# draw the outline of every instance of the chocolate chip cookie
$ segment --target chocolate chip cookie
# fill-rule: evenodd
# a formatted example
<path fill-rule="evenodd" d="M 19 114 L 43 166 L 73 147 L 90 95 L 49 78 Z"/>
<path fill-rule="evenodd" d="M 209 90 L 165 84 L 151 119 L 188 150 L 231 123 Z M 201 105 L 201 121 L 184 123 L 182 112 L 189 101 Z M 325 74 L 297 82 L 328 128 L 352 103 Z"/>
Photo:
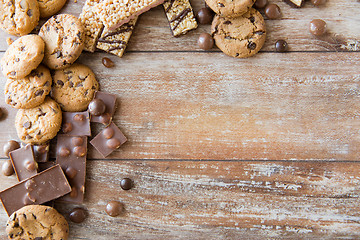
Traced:
<path fill-rule="evenodd" d="M 78 18 L 72 15 L 66 14 L 61 14 L 51 17 L 41 28 L 39 34 L 43 39 L 46 43 L 44 60 L 43 61 L 49 68 L 54 69 L 61 69 L 65 68 L 73 63 L 80 55 L 84 47 L 84 30 L 82 25 Z"/>
<path fill-rule="evenodd" d="M 8 78 L 14 79 L 18 79 L 23 78 L 29 74 L 33 70 L 37 68 L 43 59 L 44 53 L 45 44 L 41 37 L 37 35 L 28 35 L 21 37 L 11 44 L 6 51 L 0 62 L 4 76 Z"/>
<path fill-rule="evenodd" d="M 42 18 L 46 18 L 51 16 L 58 12 L 65 4 L 66 2 L 66 0 L 37 0 L 39 5 L 40 13 L 40 17 Z"/>
<path fill-rule="evenodd" d="M 249 11 L 255 2 L 255 0 L 205 0 L 206 4 L 217 14 L 223 17 L 233 18 L 236 17 L 240 16 Z"/>
<path fill-rule="evenodd" d="M 32 144 L 42 144 L 55 137 L 57 133 L 60 129 L 62 121 L 62 112 L 58 104 L 54 100 L 49 97 L 46 97 L 45 101 L 40 105 L 34 108 L 26 109 L 20 109 L 17 113 L 15 119 L 15 125 L 17 132 L 18 136 L 23 143 Z"/>
<path fill-rule="evenodd" d="M 67 222 L 65 218 L 53 208 L 48 206 L 38 205 L 28 205 L 18 210 L 11 215 L 7 223 L 6 230 L 9 239 L 17 240 L 28 239 L 35 240 L 39 239 L 46 240 L 50 240 L 55 239 L 60 240 L 64 240 L 68 239 L 69 231 L 69 227 Z"/>
<path fill-rule="evenodd" d="M 260 13 L 256 10 L 252 8 L 249 12 L 240 17 L 234 18 L 225 18 L 218 15 L 215 16 L 212 23 L 211 30 L 215 43 L 224 53 L 230 56 L 239 58 L 243 58 L 252 56 L 258 52 L 262 47 L 265 41 L 266 35 L 265 21 Z"/>
<path fill-rule="evenodd" d="M 49 93 L 51 89 L 52 79 L 49 69 L 42 65 L 40 65 L 37 69 L 33 70 L 29 75 L 24 78 L 20 79 L 8 79 L 5 86 L 5 102 L 15 108 L 32 108 L 37 106 L 44 102 L 45 98 Z"/>
<path fill-rule="evenodd" d="M 12 35 L 21 36 L 25 35 L 31 32 L 35 28 L 38 23 L 40 15 L 39 8 L 37 0 L 2 0 L 0 3 L 0 28 Z"/>
<path fill-rule="evenodd" d="M 60 70 L 56 70 L 53 76 L 54 83 L 52 89 L 51 95 L 60 105 L 64 111 L 75 112 L 83 111 L 87 109 L 88 105 L 93 98 L 95 91 L 98 91 L 99 85 L 96 79 L 95 75 L 91 69 L 84 65 L 80 64 L 74 64 L 67 68 Z"/>

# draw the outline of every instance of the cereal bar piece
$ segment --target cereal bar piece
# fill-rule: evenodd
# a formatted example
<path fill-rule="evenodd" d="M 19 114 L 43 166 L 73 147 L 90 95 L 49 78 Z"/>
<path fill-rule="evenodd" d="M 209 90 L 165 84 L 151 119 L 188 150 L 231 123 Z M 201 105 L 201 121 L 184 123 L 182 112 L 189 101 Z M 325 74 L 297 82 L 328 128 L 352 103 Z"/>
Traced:
<path fill-rule="evenodd" d="M 101 0 L 86 0 L 86 1 L 83 8 L 81 13 L 80 14 L 79 18 L 84 27 L 85 31 L 85 45 L 84 50 L 91 52 L 94 52 L 96 48 L 96 42 L 99 37 L 101 34 L 104 26 L 103 24 L 94 12 L 93 9 L 98 5 Z"/>
<path fill-rule="evenodd" d="M 176 37 L 186 33 L 191 30 L 196 29 L 198 25 L 191 6 L 189 0 L 167 0 L 167 1 L 163 3 L 163 7 L 164 7 L 167 18 L 169 22 L 170 27 L 174 36 Z"/>
<path fill-rule="evenodd" d="M 126 0 L 104 0 L 98 4 L 94 12 L 97 13 L 100 19 L 103 23 L 106 28 L 110 31 L 114 30 L 125 23 L 129 22 L 130 20 L 154 7 L 158 6 L 164 2 L 164 0 L 130 0 L 132 1 Z"/>
<path fill-rule="evenodd" d="M 133 30 L 137 21 L 137 17 L 135 17 L 135 18 L 124 24 L 118 28 L 114 31 L 110 31 L 104 30 L 100 38 L 98 39 L 97 44 L 97 48 L 110 53 L 119 56 L 117 57 L 122 57 L 123 54 L 126 48 L 130 38 Z"/>

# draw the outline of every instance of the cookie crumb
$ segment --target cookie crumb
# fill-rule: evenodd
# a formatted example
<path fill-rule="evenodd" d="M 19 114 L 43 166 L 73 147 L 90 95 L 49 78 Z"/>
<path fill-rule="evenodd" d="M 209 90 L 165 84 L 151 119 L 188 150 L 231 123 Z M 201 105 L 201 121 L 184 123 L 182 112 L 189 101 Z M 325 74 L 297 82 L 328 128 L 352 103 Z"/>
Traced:
<path fill-rule="evenodd" d="M 9 37 L 6 39 L 6 42 L 9 47 L 14 41 L 14 40 Z"/>

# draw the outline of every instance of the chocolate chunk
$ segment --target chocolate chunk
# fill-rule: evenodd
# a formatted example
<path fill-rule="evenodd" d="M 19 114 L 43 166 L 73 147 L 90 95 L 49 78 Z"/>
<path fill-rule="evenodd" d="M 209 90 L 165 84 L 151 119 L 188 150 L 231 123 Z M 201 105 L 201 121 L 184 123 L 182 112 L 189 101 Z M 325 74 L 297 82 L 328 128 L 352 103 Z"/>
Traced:
<path fill-rule="evenodd" d="M 115 111 L 116 100 L 116 96 L 114 95 L 99 91 L 98 90 L 95 94 L 94 99 L 100 99 L 104 102 L 105 106 L 105 112 L 100 115 L 93 115 L 90 111 L 91 119 L 90 117 L 91 122 L 95 122 L 102 123 L 105 125 L 106 125 L 110 124 L 112 117 Z"/>
<path fill-rule="evenodd" d="M 79 223 L 83 222 L 86 218 L 86 211 L 82 208 L 75 208 L 70 212 L 69 217 L 70 220 L 75 223 Z"/>
<path fill-rule="evenodd" d="M 197 12 L 196 17 L 199 23 L 202 24 L 211 24 L 212 21 L 214 16 L 214 13 L 210 8 L 206 7 L 204 8 L 202 8 Z"/>
<path fill-rule="evenodd" d="M 278 5 L 276 4 L 271 3 L 267 5 L 265 9 L 265 15 L 270 19 L 277 19 L 281 17 L 281 11 Z"/>
<path fill-rule="evenodd" d="M 16 150 L 16 149 L 20 148 L 20 146 L 19 142 L 18 142 L 14 140 L 10 140 L 4 145 L 3 149 L 4 151 L 4 155 L 5 153 L 6 157 L 10 157 L 9 153 L 12 151 Z"/>
<path fill-rule="evenodd" d="M 84 111 L 86 112 L 63 112 L 63 118 L 62 132 L 67 135 L 72 136 L 89 136 L 91 135 L 90 122 L 90 116 L 88 111 Z"/>
<path fill-rule="evenodd" d="M 118 127 L 113 123 L 111 123 L 108 127 L 104 129 L 96 136 L 90 141 L 91 145 L 92 145 L 104 156 L 102 157 L 106 157 L 116 149 L 121 146 L 121 145 L 127 141 L 127 139 Z M 108 137 L 112 134 L 109 134 L 112 130 L 114 133 L 112 137 L 110 138 Z"/>
<path fill-rule="evenodd" d="M 263 8 L 268 4 L 268 0 L 256 0 L 255 4 L 254 2 L 254 7 L 258 9 L 262 9 Z"/>
<path fill-rule="evenodd" d="M 50 161 L 46 162 L 39 162 L 38 165 L 38 172 L 41 172 L 46 170 L 56 165 L 54 161 Z"/>
<path fill-rule="evenodd" d="M 3 163 L 2 168 L 2 173 L 6 176 L 10 176 L 14 174 L 14 170 L 12 165 L 11 160 L 7 160 Z"/>
<path fill-rule="evenodd" d="M 310 31 L 313 35 L 318 36 L 324 35 L 327 29 L 326 29 L 327 27 L 326 22 L 320 19 L 315 19 L 310 22 Z"/>
<path fill-rule="evenodd" d="M 32 145 L 33 150 L 35 159 L 35 161 L 39 163 L 40 162 L 47 162 L 49 158 L 49 144 L 46 144 L 42 145 Z"/>
<path fill-rule="evenodd" d="M 284 40 L 277 40 L 275 44 L 275 48 L 277 52 L 286 52 L 288 48 L 288 45 L 286 41 Z"/>
<path fill-rule="evenodd" d="M 53 200 L 70 192 L 71 190 L 70 186 L 60 166 L 56 164 L 56 166 L 37 174 L 26 181 L 23 181 L 1 192 L 0 193 L 0 198 L 6 211 L 9 216 L 14 212 L 27 204 L 42 204 L 49 201 Z M 32 185 L 32 190 L 26 188 L 27 185 L 29 188 L 29 183 L 25 183 L 31 180 L 35 182 Z"/>
<path fill-rule="evenodd" d="M 30 8 L 27 12 L 27 14 L 30 18 L 33 14 L 31 9 Z"/>
<path fill-rule="evenodd" d="M 30 144 L 27 145 L 19 149 L 10 152 L 10 158 L 14 167 L 15 172 L 18 180 L 21 181 L 37 174 L 37 169 L 38 167 L 34 157 L 33 150 L 33 149 Z"/>
<path fill-rule="evenodd" d="M 121 188 L 124 190 L 128 190 L 132 188 L 133 184 L 131 179 L 127 178 L 123 178 L 120 183 Z"/>
<path fill-rule="evenodd" d="M 326 0 L 311 0 L 311 2 L 314 6 L 318 6 L 323 5 L 328 1 Z"/>
<path fill-rule="evenodd" d="M 60 147 L 62 148 L 58 149 L 57 155 L 61 156 L 62 157 L 66 157 L 70 155 L 70 153 L 71 153 L 69 149 L 65 147 Z"/>
<path fill-rule="evenodd" d="M 214 41 L 211 35 L 207 33 L 204 33 L 200 34 L 200 35 L 198 39 L 198 45 L 201 49 L 205 50 L 209 50 L 213 47 L 214 43 Z"/>
<path fill-rule="evenodd" d="M 72 188 L 71 193 L 62 197 L 61 200 L 64 201 L 76 203 L 82 203 L 84 196 L 84 190 L 86 170 L 86 164 L 87 142 L 87 136 L 69 136 L 61 134 L 57 136 L 57 151 L 58 153 L 66 149 L 68 154 L 67 155 L 57 154 L 56 158 L 56 162 L 61 165 L 65 172 L 68 177 L 69 182 Z"/>
<path fill-rule="evenodd" d="M 61 86 L 64 86 L 64 82 L 60 80 L 57 80 L 56 83 Z"/>
<path fill-rule="evenodd" d="M 114 66 L 114 62 L 109 58 L 105 57 L 103 58 L 102 59 L 102 63 L 105 67 L 110 68 L 112 68 Z"/>
<path fill-rule="evenodd" d="M 249 42 L 247 47 L 251 50 L 257 49 L 256 48 L 256 43 L 254 42 Z"/>
<path fill-rule="evenodd" d="M 38 90 L 35 92 L 35 96 L 39 96 L 43 95 L 44 91 L 45 90 Z"/>
<path fill-rule="evenodd" d="M 0 120 L 2 120 L 2 119 L 5 115 L 5 113 L 3 109 L 4 108 L 0 108 Z"/>
<path fill-rule="evenodd" d="M 23 122 L 23 127 L 26 129 L 30 129 L 32 124 L 30 124 L 32 123 L 28 121 L 24 123 Z"/>
<path fill-rule="evenodd" d="M 119 215 L 123 212 L 124 209 L 123 204 L 117 201 L 110 201 L 107 205 L 105 210 L 106 212 L 109 216 L 115 217 Z"/>
<path fill-rule="evenodd" d="M 222 3 L 218 3 L 218 6 L 220 7 L 224 7 L 226 6 Z"/>

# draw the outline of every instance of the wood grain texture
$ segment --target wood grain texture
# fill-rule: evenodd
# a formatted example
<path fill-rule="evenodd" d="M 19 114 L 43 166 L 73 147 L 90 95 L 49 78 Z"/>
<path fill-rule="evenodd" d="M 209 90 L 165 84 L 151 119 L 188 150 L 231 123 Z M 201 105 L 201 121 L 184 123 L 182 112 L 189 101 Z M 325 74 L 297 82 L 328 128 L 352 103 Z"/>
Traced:
<path fill-rule="evenodd" d="M 71 239 L 216 239 L 276 239 L 283 238 L 306 239 L 333 239 L 343 237 L 347 239 L 355 239 L 360 237 L 359 191 L 360 178 L 359 173 L 360 167 L 359 163 L 307 162 L 257 162 L 171 161 L 89 161 L 85 201 L 82 206 L 87 209 L 89 216 L 83 224 L 70 224 Z M 125 213 L 115 218 L 107 216 L 104 210 L 109 200 L 119 200 L 125 205 Z M 120 181 L 124 176 L 133 179 L 135 187 L 128 191 L 122 190 L 119 185 Z M 1 186 L 0 190 L 15 183 L 15 178 L 0 176 Z M 75 206 L 56 203 L 56 207 L 65 215 Z M 5 222 L 7 217 L 2 208 L 0 214 L 0 222 Z M 2 229 L 0 235 L 4 236 Z"/>

